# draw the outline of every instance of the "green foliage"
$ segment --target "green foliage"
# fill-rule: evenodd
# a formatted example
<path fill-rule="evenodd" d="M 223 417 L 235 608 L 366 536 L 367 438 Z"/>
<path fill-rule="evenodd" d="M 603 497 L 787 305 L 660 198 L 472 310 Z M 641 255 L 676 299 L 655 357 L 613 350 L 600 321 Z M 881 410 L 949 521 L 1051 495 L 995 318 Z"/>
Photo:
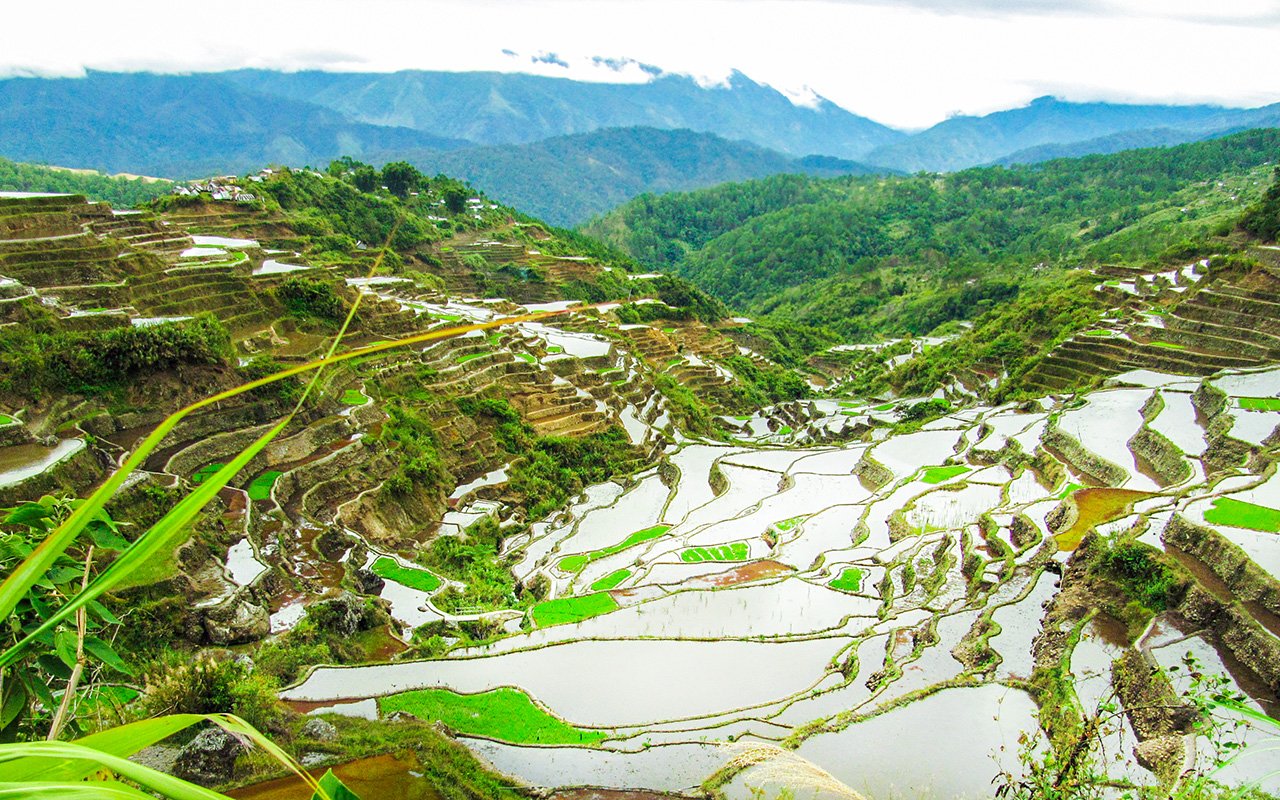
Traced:
<path fill-rule="evenodd" d="M 670 529 L 671 525 L 659 524 L 632 533 L 622 541 L 614 545 L 585 553 L 565 557 L 558 562 L 557 567 L 564 572 L 575 573 L 580 571 L 591 562 L 624 551 L 642 543 L 662 536 Z"/>
<path fill-rule="evenodd" d="M 970 471 L 969 467 L 961 465 L 950 465 L 948 466 L 938 466 L 926 468 L 921 477 L 922 482 L 930 484 L 938 484 L 955 477 Z"/>
<path fill-rule="evenodd" d="M 96 201 L 104 201 L 118 208 L 132 208 L 169 193 L 174 185 L 169 181 L 151 181 L 138 178 L 112 177 L 89 172 L 73 172 L 69 170 L 15 162 L 0 157 L 0 191 L 38 192 L 80 194 Z"/>
<path fill-rule="evenodd" d="M 531 613 L 534 623 L 541 628 L 562 624 L 576 623 L 592 617 L 611 612 L 619 608 L 617 601 L 607 592 L 597 592 L 591 594 L 560 598 L 539 603 L 533 607 Z"/>
<path fill-rule="evenodd" d="M 477 694 L 465 695 L 442 689 L 415 690 L 380 698 L 379 711 L 385 715 L 401 710 L 425 721 L 440 721 L 459 734 L 485 737 L 518 744 L 553 745 L 592 745 L 604 739 L 606 732 L 576 728 L 553 716 L 540 706 L 534 704 L 528 695 L 518 689 L 500 688 Z"/>
<path fill-rule="evenodd" d="M 1141 263 L 1205 250 L 1205 237 L 1236 213 L 1234 195 L 1251 192 L 1245 176 L 1273 157 L 1280 144 L 1280 131 L 1263 130 L 1171 148 L 1141 150 L 1026 166 L 977 168 L 940 176 L 813 179 L 785 176 L 682 194 L 640 197 L 584 229 L 626 250 L 648 266 L 679 272 L 731 305 L 778 318 L 828 326 L 849 337 L 879 333 L 926 333 L 950 319 L 972 319 L 1013 300 L 1023 282 L 1047 269 L 1116 260 Z M 1232 184 L 1230 191 L 1214 187 L 1218 179 Z"/>
<path fill-rule="evenodd" d="M 399 564 L 395 559 L 386 556 L 377 558 L 370 568 L 372 572 L 381 577 L 424 592 L 433 592 L 441 585 L 440 579 L 425 570 L 406 567 Z"/>
<path fill-rule="evenodd" d="M 1273 183 L 1260 200 L 1248 208 L 1240 221 L 1240 227 L 1253 236 L 1266 241 L 1276 241 L 1280 236 L 1280 167 L 1276 167 Z"/>
<path fill-rule="evenodd" d="M 682 428 L 693 433 L 711 437 L 723 436 L 723 431 L 714 414 L 704 401 L 686 386 L 667 374 L 659 373 L 653 376 L 654 385 L 667 398 L 672 415 Z"/>
<path fill-rule="evenodd" d="M 827 584 L 832 588 L 844 592 L 855 593 L 860 592 L 863 575 L 863 570 L 855 567 L 844 568 L 839 577 Z"/>
<path fill-rule="evenodd" d="M 734 542 L 729 544 L 710 547 L 696 547 L 688 548 L 680 552 L 681 561 L 687 563 L 712 562 L 746 561 L 749 556 L 749 545 L 745 542 Z"/>
<path fill-rule="evenodd" d="M 519 605 L 514 578 L 509 569 L 498 557 L 504 534 L 492 518 L 486 517 L 469 526 L 464 536 L 438 536 L 420 557 L 420 561 L 434 572 L 449 579 L 465 584 L 465 589 L 452 586 L 437 595 L 433 601 L 442 610 L 457 612 L 500 609 Z"/>
<path fill-rule="evenodd" d="M 32 653 L 12 667 L 0 689 L 0 742 L 45 735 L 58 704 L 53 693 L 65 690 L 81 655 L 92 673 L 132 675 L 132 670 L 102 636 L 117 619 L 104 606 L 94 603 L 86 616 L 83 648 L 78 647 L 78 627 L 69 621 L 55 627 L 44 640 L 44 650 Z M 54 560 L 44 579 L 29 590 L 15 608 L 6 625 L 6 646 L 12 645 L 47 617 L 50 610 L 78 592 L 84 579 L 90 551 L 97 549 L 99 564 L 107 552 L 124 550 L 128 544 L 111 518 L 101 511 L 88 525 L 81 540 Z M 46 539 L 51 531 L 79 506 L 81 501 L 46 497 L 5 510 L 0 525 L 0 574 L 8 575 Z"/>
<path fill-rule="evenodd" d="M 951 404 L 944 399 L 934 398 L 913 404 L 900 406 L 896 412 L 903 422 L 923 422 L 943 416 L 951 411 Z"/>
<path fill-rule="evenodd" d="M 285 403 L 296 403 L 303 395 L 303 382 L 296 377 L 290 377 L 252 390 L 255 397 L 264 400 L 275 398 Z M 246 363 L 236 367 L 245 383 L 250 382 L 276 373 L 286 368 L 284 365 L 269 356 L 258 355 L 252 358 Z"/>
<path fill-rule="evenodd" d="M 1272 533 L 1280 532 L 1280 511 L 1272 508 L 1242 501 L 1227 497 L 1218 497 L 1213 500 L 1211 508 L 1204 512 L 1205 521 L 1217 525 L 1225 525 Z"/>
<path fill-rule="evenodd" d="M 85 332 L 45 332 L 17 326 L 7 326 L 0 330 L 0 391 L 27 397 L 38 397 L 49 391 L 68 393 L 97 394 L 120 388 L 145 376 L 184 365 L 223 364 L 231 352 L 230 338 L 226 330 L 214 316 L 206 314 L 189 320 L 138 327 L 132 326 Z"/>
<path fill-rule="evenodd" d="M 286 279 L 274 290 L 277 297 L 287 310 L 299 317 L 317 319 L 333 323 L 340 322 L 346 315 L 345 305 L 337 295 L 331 283 L 303 277 L 294 276 Z"/>
<path fill-rule="evenodd" d="M 1051 349 L 1075 333 L 1093 326 L 1105 309 L 1092 290 L 1096 278 L 1085 271 L 1071 272 L 1053 281 L 1034 281 L 1012 302 L 978 317 L 973 326 L 955 338 L 934 347 L 900 365 L 887 376 L 887 380 L 905 394 L 927 394 L 948 383 L 959 373 L 978 370 L 1008 375 L 995 399 L 1016 396 L 1025 389 L 1020 379 Z"/>
<path fill-rule="evenodd" d="M 1115 580 L 1125 594 L 1153 612 L 1158 612 L 1177 604 L 1185 590 L 1185 585 L 1175 572 L 1164 563 L 1153 548 L 1136 542 L 1124 542 L 1112 545 L 1100 558 L 1099 566 L 1103 573 Z"/>
<path fill-rule="evenodd" d="M 386 481 L 386 487 L 393 495 L 403 495 L 415 489 L 428 492 L 440 492 L 451 479 L 439 452 L 431 420 L 418 409 L 398 401 L 394 401 L 385 408 L 389 418 L 382 428 L 381 437 L 385 442 L 394 443 L 398 470 Z"/>
<path fill-rule="evenodd" d="M 615 571 L 592 583 L 590 589 L 594 592 L 606 591 L 614 589 L 629 577 L 632 573 L 630 569 L 623 568 Z"/>
<path fill-rule="evenodd" d="M 552 436 L 537 439 L 526 452 L 525 457 L 517 461 L 511 470 L 508 488 L 527 498 L 527 515 L 529 519 L 537 519 L 562 506 L 567 499 L 581 491 L 585 486 L 605 481 L 617 474 L 628 474 L 636 469 L 642 461 L 641 453 L 631 445 L 623 429 L 612 427 L 605 431 L 578 438 Z"/>
<path fill-rule="evenodd" d="M 257 728 L 274 727 L 285 713 L 276 698 L 277 684 L 269 677 L 257 671 L 251 671 L 240 661 L 207 658 L 191 661 L 182 655 L 160 664 L 154 672 L 146 677 L 146 688 L 138 704 L 145 715 L 234 713 Z"/>
<path fill-rule="evenodd" d="M 424 176 L 414 167 L 406 162 L 401 161 L 385 164 L 381 173 L 383 184 L 392 194 L 402 198 L 407 197 L 409 192 L 417 190 Z"/>

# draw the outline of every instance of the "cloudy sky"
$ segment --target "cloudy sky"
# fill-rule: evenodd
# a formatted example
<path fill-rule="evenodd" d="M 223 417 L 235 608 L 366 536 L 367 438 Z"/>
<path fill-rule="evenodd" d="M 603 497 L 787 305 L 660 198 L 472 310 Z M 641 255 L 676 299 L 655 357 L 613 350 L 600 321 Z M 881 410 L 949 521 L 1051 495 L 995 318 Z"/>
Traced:
<path fill-rule="evenodd" d="M 6 24 L 0 32 L 0 74 L 76 75 L 86 69 L 182 72 L 249 67 L 375 71 L 406 69 L 523 71 L 593 80 L 644 79 L 639 67 L 605 68 L 592 58 L 631 59 L 715 83 L 735 68 L 800 99 L 814 91 L 855 112 L 898 127 L 923 127 L 956 113 L 978 114 L 1019 105 L 1045 93 L 1078 100 L 1259 105 L 1280 101 L 1280 0 L 728 0 L 223 0 L 213 4 L 184 0 L 63 1 L 16 4 L 6 10 Z"/>

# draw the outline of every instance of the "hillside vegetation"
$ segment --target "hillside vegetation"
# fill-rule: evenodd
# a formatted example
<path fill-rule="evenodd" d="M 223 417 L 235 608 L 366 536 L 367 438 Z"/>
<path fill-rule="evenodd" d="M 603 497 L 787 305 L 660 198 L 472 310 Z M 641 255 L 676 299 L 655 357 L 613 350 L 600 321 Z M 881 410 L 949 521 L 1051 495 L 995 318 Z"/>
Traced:
<path fill-rule="evenodd" d="M 710 133 L 640 127 L 609 129 L 554 138 L 530 144 L 415 153 L 411 160 L 425 172 L 450 174 L 473 183 L 501 201 L 557 225 L 576 225 L 645 192 L 659 193 L 700 188 L 731 181 L 740 181 L 783 173 L 799 173 L 826 176 L 875 173 L 880 170 L 842 159 L 815 157 L 796 159 L 754 144 L 727 140 Z"/>
<path fill-rule="evenodd" d="M 57 193 L 82 194 L 92 200 L 107 202 L 118 208 L 131 208 L 168 193 L 173 185 L 167 181 L 104 175 L 86 171 L 76 171 L 10 161 L 0 157 L 0 191 L 11 192 Z"/>
<path fill-rule="evenodd" d="M 1260 196 L 1270 179 L 1269 164 L 1280 150 L 1280 131 L 1260 130 L 1206 142 L 1025 166 L 981 168 L 940 176 L 817 179 L 789 176 L 662 197 L 644 196 L 583 227 L 583 231 L 621 247 L 647 266 L 684 275 L 734 307 L 791 321 L 828 326 L 847 336 L 867 338 L 882 334 L 923 334 L 950 320 L 969 319 L 1036 288 L 1065 268 L 1102 263 L 1146 263 L 1166 258 L 1186 258 L 1211 248 L 1207 239 L 1230 232 L 1243 207 Z"/>

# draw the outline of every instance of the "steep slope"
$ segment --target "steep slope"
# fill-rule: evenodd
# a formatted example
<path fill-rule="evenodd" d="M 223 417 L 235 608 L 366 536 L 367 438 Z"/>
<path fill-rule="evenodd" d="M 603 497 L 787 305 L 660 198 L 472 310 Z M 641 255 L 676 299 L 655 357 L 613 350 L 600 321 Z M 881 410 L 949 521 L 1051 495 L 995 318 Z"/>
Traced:
<path fill-rule="evenodd" d="M 521 143 L 609 127 L 645 126 L 688 129 L 751 142 L 797 156 L 819 153 L 856 160 L 877 146 L 902 138 L 903 134 L 822 100 L 814 107 L 798 106 L 775 90 L 734 71 L 726 86 L 703 87 L 687 76 L 659 74 L 645 84 L 590 83 L 530 75 L 480 72 L 463 73 L 408 71 L 389 74 L 304 72 L 288 73 L 248 70 L 223 74 L 225 78 L 254 91 L 323 105 L 366 123 L 411 127 L 432 133 L 487 144 Z"/>
<path fill-rule="evenodd" d="M 0 154 L 16 160 L 170 177 L 187 177 L 248 170 L 269 163 L 291 165 L 320 164 L 340 156 L 375 151 L 451 147 L 459 143 L 417 130 L 375 126 L 353 121 L 332 110 L 308 103 L 253 93 L 213 75 L 166 75 L 89 72 L 84 78 L 11 78 L 0 80 Z"/>
<path fill-rule="evenodd" d="M 561 226 L 575 225 L 641 194 L 686 190 L 782 173 L 800 173 L 817 175 L 870 174 L 876 169 L 836 158 L 791 159 L 780 153 L 743 142 L 731 142 L 709 133 L 643 128 L 606 129 L 525 144 L 414 154 L 409 158 L 426 172 L 455 175 L 485 190 L 498 199 Z"/>
<path fill-rule="evenodd" d="M 1018 293 L 1019 285 L 1048 268 L 1109 261 L 1143 261 L 1172 245 L 1193 251 L 1206 236 L 1230 224 L 1245 204 L 1259 196 L 1268 182 L 1268 167 L 1280 143 L 1280 131 L 1265 130 L 1176 147 L 1049 162 L 1035 166 L 979 168 L 943 176 L 820 179 L 780 178 L 684 194 L 640 198 L 583 229 L 622 247 L 648 265 L 680 273 L 732 305 L 757 313 L 832 326 L 850 336 L 887 332 L 923 334 L 946 320 L 967 318 Z"/>
<path fill-rule="evenodd" d="M 1214 106 L 1129 105 L 1106 103 L 1072 103 L 1045 96 L 1033 101 L 1025 107 L 994 113 L 979 117 L 964 116 L 951 118 L 905 140 L 880 147 L 865 156 L 868 161 L 906 171 L 950 171 L 992 162 L 1017 151 L 1044 144 L 1068 144 L 1135 130 L 1177 126 L 1221 115 L 1224 109 Z"/>

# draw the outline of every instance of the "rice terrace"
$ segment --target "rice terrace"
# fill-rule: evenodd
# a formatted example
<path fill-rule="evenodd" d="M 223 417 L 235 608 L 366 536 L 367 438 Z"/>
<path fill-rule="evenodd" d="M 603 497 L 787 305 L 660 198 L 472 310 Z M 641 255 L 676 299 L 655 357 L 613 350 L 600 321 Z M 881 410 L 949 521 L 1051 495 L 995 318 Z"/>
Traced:
<path fill-rule="evenodd" d="M 813 93 L 786 93 L 735 72 L 719 83 L 630 61 L 539 52 L 525 72 L 196 71 L 0 77 L 0 118 L 26 135 L 0 130 L 0 604 L 9 623 L 0 650 L 0 795 L 16 797 L 507 800 L 910 800 L 914 798 L 1260 800 L 1280 795 L 1280 111 L 1264 108 L 1040 100 L 982 117 L 954 115 L 926 129 L 879 125 Z M 572 80 L 570 69 L 609 70 L 610 80 Z"/>

